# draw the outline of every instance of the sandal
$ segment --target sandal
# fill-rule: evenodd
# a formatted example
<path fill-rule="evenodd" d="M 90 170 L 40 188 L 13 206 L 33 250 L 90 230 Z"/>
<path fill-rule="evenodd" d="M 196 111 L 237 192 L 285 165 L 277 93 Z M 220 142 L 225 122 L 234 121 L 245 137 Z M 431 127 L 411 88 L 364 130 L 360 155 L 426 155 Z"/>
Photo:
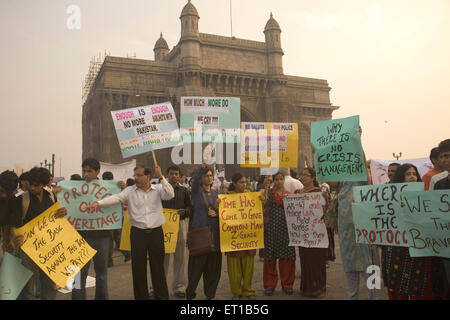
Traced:
<path fill-rule="evenodd" d="M 272 296 L 274 293 L 274 288 L 266 288 L 264 292 L 266 296 Z"/>
<path fill-rule="evenodd" d="M 294 294 L 293 293 L 293 291 L 292 287 L 283 287 L 282 289 L 285 294 L 290 295 Z"/>

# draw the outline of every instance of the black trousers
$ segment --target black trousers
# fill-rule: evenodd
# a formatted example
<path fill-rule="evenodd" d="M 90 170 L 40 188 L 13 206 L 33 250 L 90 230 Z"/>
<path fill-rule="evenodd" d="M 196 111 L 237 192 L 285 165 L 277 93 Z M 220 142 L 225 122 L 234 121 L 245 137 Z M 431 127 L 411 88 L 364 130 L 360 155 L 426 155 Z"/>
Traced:
<path fill-rule="evenodd" d="M 136 300 L 149 300 L 149 294 L 147 276 L 147 256 L 149 260 L 151 278 L 154 290 L 155 299 L 162 300 L 168 300 L 169 296 L 164 269 L 164 259 L 165 253 L 163 232 L 161 227 L 143 230 L 138 228 L 132 227 L 130 236 L 131 244 L 132 271 L 134 294 Z"/>
<path fill-rule="evenodd" d="M 214 298 L 216 293 L 217 287 L 220 281 L 222 261 L 222 252 L 213 252 L 203 255 L 194 257 L 190 256 L 188 264 L 188 286 L 186 290 L 186 299 L 190 300 L 195 298 L 196 294 L 195 292 L 201 277 L 203 276 L 203 281 L 204 293 L 207 299 L 209 300 Z"/>

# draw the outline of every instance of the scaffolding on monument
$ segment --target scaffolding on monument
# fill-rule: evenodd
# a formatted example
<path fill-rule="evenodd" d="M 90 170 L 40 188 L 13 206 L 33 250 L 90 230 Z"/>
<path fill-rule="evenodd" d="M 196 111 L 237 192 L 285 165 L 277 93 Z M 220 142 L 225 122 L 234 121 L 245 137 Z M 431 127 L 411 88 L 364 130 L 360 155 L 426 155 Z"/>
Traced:
<path fill-rule="evenodd" d="M 86 75 L 82 85 L 82 105 L 85 102 L 95 82 L 97 76 L 100 69 L 103 64 L 105 58 L 111 54 L 107 53 L 105 49 L 105 53 L 102 57 L 102 53 L 99 53 L 99 57 L 95 56 L 91 58 L 88 72 Z"/>

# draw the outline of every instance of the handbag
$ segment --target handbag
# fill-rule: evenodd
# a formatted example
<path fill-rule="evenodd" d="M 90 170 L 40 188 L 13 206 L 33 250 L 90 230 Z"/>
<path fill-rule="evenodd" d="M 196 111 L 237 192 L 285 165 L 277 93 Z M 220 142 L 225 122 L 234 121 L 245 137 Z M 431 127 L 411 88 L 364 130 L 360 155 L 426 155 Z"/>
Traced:
<path fill-rule="evenodd" d="M 206 226 L 193 230 L 189 231 L 187 235 L 187 244 L 189 251 L 189 256 L 198 256 L 206 254 L 212 252 L 214 248 L 213 234 L 208 226 Z"/>
<path fill-rule="evenodd" d="M 187 244 L 190 256 L 198 256 L 213 252 L 214 248 L 215 248 L 213 234 L 210 229 L 208 225 L 194 230 L 189 231 L 187 235 Z M 203 191 L 202 193 L 205 203 L 207 209 L 209 209 L 209 206 Z"/>

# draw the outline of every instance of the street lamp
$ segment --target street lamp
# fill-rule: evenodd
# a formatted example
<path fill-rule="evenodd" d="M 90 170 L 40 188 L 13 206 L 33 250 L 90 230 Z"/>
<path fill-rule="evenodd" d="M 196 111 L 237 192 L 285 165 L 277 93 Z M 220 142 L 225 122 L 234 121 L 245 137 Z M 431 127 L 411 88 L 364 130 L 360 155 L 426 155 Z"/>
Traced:
<path fill-rule="evenodd" d="M 393 157 L 397 159 L 398 160 L 402 155 L 402 154 L 400 151 L 398 155 L 397 156 L 394 152 L 393 155 Z"/>

